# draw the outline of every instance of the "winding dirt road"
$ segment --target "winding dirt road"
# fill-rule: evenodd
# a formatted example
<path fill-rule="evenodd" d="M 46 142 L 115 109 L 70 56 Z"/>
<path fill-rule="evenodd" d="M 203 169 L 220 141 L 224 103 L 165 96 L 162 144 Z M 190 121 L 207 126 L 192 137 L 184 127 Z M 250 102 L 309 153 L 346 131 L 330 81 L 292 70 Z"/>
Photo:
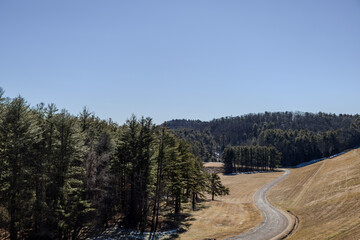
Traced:
<path fill-rule="evenodd" d="M 264 215 L 264 219 L 262 223 L 250 231 L 242 234 L 235 237 L 229 238 L 229 240 L 235 240 L 239 239 L 246 240 L 264 240 L 271 239 L 275 238 L 284 232 L 288 227 L 290 223 L 290 217 L 281 211 L 277 209 L 268 202 L 266 195 L 270 188 L 272 187 L 285 178 L 291 171 L 284 169 L 282 170 L 286 172 L 280 177 L 266 185 L 256 192 L 254 196 L 254 203 L 262 213 Z"/>

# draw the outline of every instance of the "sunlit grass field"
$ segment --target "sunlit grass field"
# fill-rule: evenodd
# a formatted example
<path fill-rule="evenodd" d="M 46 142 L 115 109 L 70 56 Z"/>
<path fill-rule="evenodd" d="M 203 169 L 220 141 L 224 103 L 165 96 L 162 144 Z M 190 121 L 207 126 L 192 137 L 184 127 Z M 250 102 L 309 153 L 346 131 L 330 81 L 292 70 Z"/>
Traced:
<path fill-rule="evenodd" d="M 262 215 L 253 203 L 253 196 L 256 191 L 264 185 L 283 174 L 282 172 L 273 172 L 269 173 L 246 174 L 234 175 L 221 175 L 222 183 L 230 189 L 230 195 L 222 197 L 216 197 L 214 201 L 208 201 L 204 203 L 204 208 L 192 213 L 191 221 L 187 221 L 190 225 L 186 232 L 179 235 L 180 239 L 202 239 L 211 238 L 222 239 L 238 235 L 251 229 L 258 225 L 263 219 Z M 214 167 L 221 166 L 221 163 L 209 163 L 209 167 Z"/>
<path fill-rule="evenodd" d="M 298 227 L 288 239 L 360 239 L 360 149 L 356 149 L 345 154 L 332 159 L 327 159 L 312 165 L 297 169 L 293 169 L 290 175 L 271 190 L 269 194 L 269 200 L 275 205 L 287 210 L 291 210 L 300 220 Z"/>

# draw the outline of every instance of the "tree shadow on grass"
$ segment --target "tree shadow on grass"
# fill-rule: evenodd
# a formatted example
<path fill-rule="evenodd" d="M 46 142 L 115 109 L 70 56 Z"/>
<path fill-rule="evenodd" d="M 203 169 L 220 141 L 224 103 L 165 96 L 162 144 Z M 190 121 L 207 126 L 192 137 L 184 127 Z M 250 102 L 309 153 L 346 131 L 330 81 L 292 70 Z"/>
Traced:
<path fill-rule="evenodd" d="M 172 227 L 174 229 L 178 229 L 177 231 L 170 235 L 166 238 L 164 239 L 175 239 L 179 238 L 180 235 L 188 231 L 193 221 L 197 220 L 196 219 L 193 215 L 194 212 L 200 211 L 206 209 L 210 207 L 207 203 L 212 202 L 212 200 L 205 198 L 201 198 L 197 200 L 197 204 L 194 210 L 190 210 L 190 206 L 186 204 L 184 210 L 187 209 L 186 211 L 191 211 L 189 212 L 184 212 L 179 214 L 169 213 L 166 215 L 166 219 L 170 219 L 167 221 L 169 221 L 168 226 Z"/>
<path fill-rule="evenodd" d="M 225 173 L 222 175 L 229 176 L 235 176 L 243 174 L 249 175 L 248 174 L 268 173 L 277 172 L 283 172 L 283 170 L 279 169 L 274 169 L 274 170 L 258 171 L 247 171 L 241 172 L 229 173 Z"/>
<path fill-rule="evenodd" d="M 213 200 L 210 199 L 206 199 L 207 198 L 203 199 L 199 199 L 197 202 L 197 204 L 194 210 L 192 211 L 196 211 L 194 212 L 209 208 L 210 207 L 208 203 L 213 202 Z M 215 199 L 214 202 L 215 201 L 216 201 Z"/>
<path fill-rule="evenodd" d="M 190 223 L 196 219 L 189 213 L 182 213 L 178 214 L 170 213 L 166 215 L 167 220 L 168 219 L 166 223 L 164 222 L 167 226 L 178 229 L 176 232 L 165 238 L 166 239 L 174 239 L 179 237 L 179 235 L 187 231 L 190 227 L 192 224 Z"/>
<path fill-rule="evenodd" d="M 190 201 L 184 204 L 183 212 L 178 214 L 174 214 L 171 210 L 169 210 L 161 216 L 161 220 L 159 223 L 159 228 L 156 234 L 153 239 L 177 239 L 182 234 L 188 231 L 194 220 L 196 220 L 192 213 L 205 209 L 209 207 L 207 203 L 212 201 L 208 199 L 204 199 L 200 198 L 197 202 L 195 210 L 190 210 Z M 149 239 L 149 230 L 148 228 L 144 234 L 136 230 L 127 229 L 122 227 L 120 222 L 109 227 L 104 230 L 88 235 L 86 239 L 100 240 L 115 239 Z"/>

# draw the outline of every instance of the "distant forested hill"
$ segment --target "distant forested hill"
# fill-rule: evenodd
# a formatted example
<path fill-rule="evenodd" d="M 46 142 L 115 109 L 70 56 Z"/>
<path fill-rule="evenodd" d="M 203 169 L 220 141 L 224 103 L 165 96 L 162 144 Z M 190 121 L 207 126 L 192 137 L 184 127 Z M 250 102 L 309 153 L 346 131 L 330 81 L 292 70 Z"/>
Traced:
<path fill-rule="evenodd" d="M 360 117 L 358 114 L 354 115 L 345 114 L 335 115 L 337 114 L 298 112 L 266 112 L 257 114 L 250 114 L 234 117 L 227 117 L 205 122 L 198 120 L 173 120 L 163 123 L 169 128 L 178 136 L 186 139 L 192 143 L 192 151 L 204 161 L 216 160 L 228 145 L 237 146 L 273 146 L 282 153 L 281 165 L 286 166 L 295 165 L 302 162 L 331 155 L 343 150 L 360 145 Z"/>

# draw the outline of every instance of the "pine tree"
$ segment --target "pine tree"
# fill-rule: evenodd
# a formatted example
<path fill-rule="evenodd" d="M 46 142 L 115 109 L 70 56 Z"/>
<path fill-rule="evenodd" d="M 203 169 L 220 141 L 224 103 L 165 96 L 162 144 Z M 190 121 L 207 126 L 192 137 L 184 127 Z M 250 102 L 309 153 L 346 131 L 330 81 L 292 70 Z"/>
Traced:
<path fill-rule="evenodd" d="M 155 178 L 156 178 L 154 189 L 155 189 L 153 200 L 152 220 L 151 223 L 151 232 L 156 232 L 159 222 L 159 215 L 161 208 L 161 199 L 164 195 L 164 188 L 167 183 L 163 173 L 166 171 L 166 166 L 169 164 L 170 158 L 169 152 L 174 146 L 175 141 L 173 136 L 168 133 L 164 127 L 157 133 L 160 135 L 157 140 L 156 148 L 157 148 L 155 168 L 156 172 Z"/>
<path fill-rule="evenodd" d="M 139 122 L 134 115 L 128 121 L 120 137 L 117 149 L 117 155 L 112 167 L 113 171 L 120 170 L 120 175 L 122 166 L 126 168 L 124 176 L 120 176 L 122 179 L 117 178 L 121 181 L 125 181 L 124 184 L 129 183 L 129 189 L 124 189 L 123 195 L 127 195 L 122 207 L 124 211 L 125 215 L 124 221 L 129 228 L 138 228 L 144 231 L 147 225 L 147 219 L 149 212 L 149 206 L 151 195 L 151 186 L 153 186 L 154 179 L 151 174 L 154 163 L 152 162 L 153 156 L 154 126 L 150 118 L 142 118 Z"/>
<path fill-rule="evenodd" d="M 38 132 L 33 118 L 28 110 L 29 108 L 25 101 L 22 97 L 17 97 L 7 104 L 1 120 L 0 131 L 0 144 L 1 142 L 0 153 L 1 166 L 0 173 L 0 192 L 2 204 L 6 207 L 8 217 L 9 215 L 8 229 L 10 233 L 10 239 L 13 240 L 17 239 L 19 235 L 25 236 L 31 227 L 28 224 L 31 217 L 31 211 L 34 200 L 33 194 L 34 188 L 33 184 L 28 180 L 31 179 L 31 165 L 34 159 L 33 152 L 33 145 L 38 141 Z"/>
<path fill-rule="evenodd" d="M 86 219 L 86 214 L 92 210 L 88 201 L 84 200 L 84 187 L 83 181 L 85 172 L 83 166 L 82 160 L 83 152 L 82 146 L 83 146 L 80 130 L 75 118 L 71 116 L 67 111 L 62 110 L 61 113 L 56 115 L 55 122 L 55 127 L 58 133 L 58 140 L 59 144 L 55 150 L 56 154 L 54 174 L 54 183 L 55 192 L 53 201 L 56 214 L 58 229 L 58 238 L 72 239 L 76 239 Z"/>
<path fill-rule="evenodd" d="M 84 137 L 84 151 L 83 164 L 85 169 L 84 180 L 85 198 L 91 202 L 91 208 L 95 209 L 91 218 L 91 224 L 96 228 L 100 229 L 104 227 L 112 216 L 112 209 L 115 203 L 114 200 L 114 194 L 111 185 L 115 185 L 113 176 L 110 171 L 110 163 L 115 147 L 112 130 L 106 122 L 102 121 L 89 112 L 90 111 L 85 107 L 78 117 L 82 136 Z"/>
<path fill-rule="evenodd" d="M 234 164 L 235 154 L 233 148 L 231 146 L 227 146 L 224 151 L 222 155 L 222 158 L 224 163 L 225 173 L 228 174 L 233 173 L 234 171 Z"/>
<path fill-rule="evenodd" d="M 208 175 L 209 181 L 209 188 L 208 192 L 211 194 L 212 198 L 213 201 L 214 199 L 214 197 L 217 196 L 229 195 L 229 188 L 226 187 L 222 185 L 221 180 L 218 174 L 214 173 L 212 173 Z"/>
<path fill-rule="evenodd" d="M 32 172 L 30 181 L 34 184 L 35 188 L 35 201 L 32 207 L 33 222 L 31 231 L 30 238 L 45 238 L 50 236 L 46 236 L 47 233 L 45 225 L 46 225 L 47 214 L 48 210 L 46 202 L 46 186 L 48 181 L 49 181 L 47 168 L 48 169 L 46 141 L 45 137 L 46 121 L 46 109 L 44 104 L 40 103 L 31 111 L 33 115 L 39 130 L 38 140 L 33 146 L 33 156 L 34 156 L 31 167 L 31 172 Z"/>
<path fill-rule="evenodd" d="M 192 168 L 188 172 L 192 174 L 188 174 L 187 178 L 189 182 L 190 183 L 188 188 L 192 198 L 192 210 L 195 210 L 196 206 L 197 201 L 198 202 L 199 198 L 204 198 L 203 192 L 206 191 L 207 185 L 207 180 L 206 175 L 204 171 L 203 164 L 201 160 L 192 155 L 190 159 L 190 164 L 188 165 Z"/>

